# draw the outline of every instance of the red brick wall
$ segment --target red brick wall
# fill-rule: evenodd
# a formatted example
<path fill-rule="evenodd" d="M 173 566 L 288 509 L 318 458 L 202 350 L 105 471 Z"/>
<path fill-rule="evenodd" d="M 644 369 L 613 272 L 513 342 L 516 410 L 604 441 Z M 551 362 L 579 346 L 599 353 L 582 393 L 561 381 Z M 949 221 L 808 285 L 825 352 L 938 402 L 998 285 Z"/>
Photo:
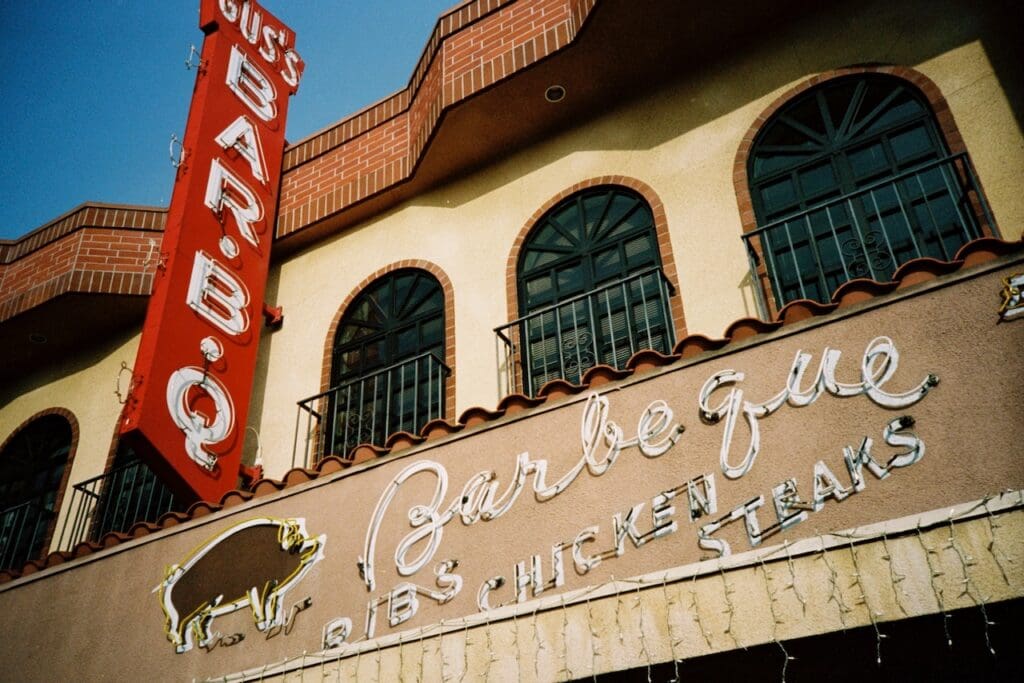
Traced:
<path fill-rule="evenodd" d="M 597 0 L 469 0 L 440 18 L 406 89 L 293 146 L 286 151 L 276 237 L 286 236 L 408 179 L 419 160 L 445 108 L 454 105 L 565 47 L 574 39 Z"/>
<path fill-rule="evenodd" d="M 147 295 L 151 292 L 153 272 L 158 263 L 166 212 L 160 209 L 84 205 L 17 241 L 0 243 L 0 322 L 60 295 L 71 292 Z"/>

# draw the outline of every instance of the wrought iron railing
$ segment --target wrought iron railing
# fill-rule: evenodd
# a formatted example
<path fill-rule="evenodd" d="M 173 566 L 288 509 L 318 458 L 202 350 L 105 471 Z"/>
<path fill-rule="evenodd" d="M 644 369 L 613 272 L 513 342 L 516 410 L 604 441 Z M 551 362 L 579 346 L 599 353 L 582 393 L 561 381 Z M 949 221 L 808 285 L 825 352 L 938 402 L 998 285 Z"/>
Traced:
<path fill-rule="evenodd" d="M 383 445 L 390 434 L 400 431 L 416 433 L 429 421 L 444 416 L 446 391 L 445 382 L 451 371 L 434 353 L 425 353 L 403 362 L 380 369 L 298 402 L 293 461 L 311 466 L 327 455 L 346 457 L 353 448 L 364 443 Z"/>
<path fill-rule="evenodd" d="M 102 536 L 111 531 L 124 533 L 138 521 L 154 522 L 163 514 L 175 508 L 174 496 L 143 462 L 136 461 L 111 469 L 106 473 L 74 485 L 71 501 L 62 526 L 59 549 L 69 550 L 82 541 L 98 541 Z"/>
<path fill-rule="evenodd" d="M 50 521 L 53 517 L 53 512 L 43 504 L 42 499 L 34 499 L 0 511 L 0 569 L 21 567 L 26 562 L 40 556 Z"/>
<path fill-rule="evenodd" d="M 887 282 L 902 263 L 920 256 L 950 261 L 963 244 L 982 235 L 984 224 L 994 233 L 995 224 L 979 188 L 975 173 L 966 154 L 933 161 L 760 227 L 744 235 L 752 270 L 756 277 L 760 249 L 777 306 L 802 298 L 827 302 L 836 288 L 844 282 L 858 277 Z"/>
<path fill-rule="evenodd" d="M 669 299 L 674 289 L 660 268 L 649 268 L 572 298 L 544 307 L 496 329 L 500 394 L 505 395 L 519 390 L 533 396 L 544 383 L 558 377 L 576 383 L 591 366 L 605 364 L 621 369 L 635 352 L 642 349 L 651 349 L 664 353 L 670 352 L 675 341 Z"/>

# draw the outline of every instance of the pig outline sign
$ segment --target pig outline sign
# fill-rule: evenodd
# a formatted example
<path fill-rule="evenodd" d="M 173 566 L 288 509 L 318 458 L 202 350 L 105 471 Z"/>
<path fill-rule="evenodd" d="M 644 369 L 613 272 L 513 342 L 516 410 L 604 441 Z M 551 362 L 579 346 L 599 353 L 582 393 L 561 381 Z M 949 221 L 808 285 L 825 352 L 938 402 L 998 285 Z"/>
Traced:
<path fill-rule="evenodd" d="M 310 538 L 303 518 L 276 519 L 272 518 L 254 518 L 229 527 L 198 547 L 181 563 L 167 567 L 164 579 L 152 592 L 159 591 L 161 604 L 165 617 L 165 633 L 179 655 L 195 647 L 197 636 L 199 648 L 207 647 L 213 640 L 212 624 L 214 619 L 249 606 L 257 629 L 263 633 L 285 623 L 284 595 L 304 578 L 317 562 L 324 558 L 325 534 Z M 260 526 L 274 527 L 277 531 L 277 548 L 296 556 L 294 569 L 282 580 L 269 575 L 262 586 L 252 585 L 241 595 L 211 595 L 199 604 L 182 606 L 190 611 L 183 618 L 174 603 L 172 594 L 175 587 L 205 556 L 227 539 L 246 530 Z"/>

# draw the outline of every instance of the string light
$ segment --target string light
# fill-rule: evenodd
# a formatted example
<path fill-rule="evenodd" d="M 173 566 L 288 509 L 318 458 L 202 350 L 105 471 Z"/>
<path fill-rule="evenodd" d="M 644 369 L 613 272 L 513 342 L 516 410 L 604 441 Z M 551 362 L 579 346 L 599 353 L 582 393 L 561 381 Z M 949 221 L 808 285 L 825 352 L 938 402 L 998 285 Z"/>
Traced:
<path fill-rule="evenodd" d="M 937 570 L 933 565 L 931 556 L 938 553 L 930 548 L 925 544 L 919 520 L 916 528 L 918 540 L 925 553 L 926 562 L 929 570 L 930 582 L 938 606 L 943 618 L 943 627 L 947 642 L 947 647 L 952 648 L 952 640 L 949 629 L 948 623 L 950 616 L 946 611 L 944 601 L 942 588 L 936 584 L 936 578 L 942 576 L 943 572 Z"/>
<path fill-rule="evenodd" d="M 891 583 L 895 602 L 898 607 L 904 616 L 910 616 L 900 599 L 900 593 L 906 591 L 899 585 L 905 580 L 906 576 L 896 572 L 892 553 L 888 545 L 888 540 L 884 529 L 882 532 L 882 541 L 884 553 L 882 557 L 887 561 L 889 569 Z"/>
<path fill-rule="evenodd" d="M 465 623 L 464 634 L 463 659 L 463 669 L 460 675 L 460 683 L 465 679 L 469 669 L 469 663 L 468 654 L 470 646 L 469 635 L 469 623 L 467 619 Z"/>
<path fill-rule="evenodd" d="M 835 602 L 838 610 L 841 624 L 844 631 L 846 630 L 846 614 L 851 611 L 850 607 L 846 605 L 838 585 L 838 575 L 833 564 L 830 562 L 823 538 L 819 535 L 820 551 L 819 559 L 823 560 L 829 572 L 830 593 L 829 602 Z"/>
<path fill-rule="evenodd" d="M 591 644 L 592 676 L 593 681 L 596 683 L 596 673 L 598 669 L 597 664 L 597 657 L 599 653 L 599 649 L 598 645 L 600 641 L 600 636 L 595 630 L 595 621 L 593 616 L 592 607 L 589 590 L 586 596 L 586 602 L 588 617 L 588 624 L 590 635 Z"/>
<path fill-rule="evenodd" d="M 982 503 L 987 515 L 991 540 L 986 548 L 992 556 L 996 565 L 999 569 L 1006 584 L 1010 584 L 1007 573 L 999 557 L 1001 550 L 996 547 L 997 539 L 995 529 L 1000 528 L 1000 525 L 996 523 L 996 517 L 988 507 L 989 496 L 985 496 Z M 1004 552 L 1003 554 L 1008 563 L 1013 563 L 1013 559 L 1008 556 Z"/>
<path fill-rule="evenodd" d="M 517 681 L 522 681 L 522 669 L 521 662 L 522 658 L 518 640 L 518 629 L 517 614 L 514 610 L 512 614 L 513 626 L 513 645 L 516 655 L 516 661 Z"/>
<path fill-rule="evenodd" d="M 636 603 L 639 610 L 639 624 L 641 648 L 641 652 L 645 656 L 647 664 L 647 683 L 651 683 L 652 663 L 650 653 L 647 647 L 644 626 L 644 611 L 642 602 L 641 587 L 641 583 L 637 581 L 636 588 Z"/>
<path fill-rule="evenodd" d="M 561 598 L 562 618 L 563 666 L 560 672 L 564 677 L 564 680 L 573 680 L 573 675 L 569 665 L 568 642 L 568 621 L 564 594 Z"/>
<path fill-rule="evenodd" d="M 616 623 L 616 629 L 619 637 L 620 645 L 625 645 L 624 636 L 624 631 L 622 626 L 620 610 L 622 604 L 620 595 L 621 591 L 621 587 L 619 583 L 614 581 L 616 580 L 613 574 L 610 579 L 615 585 L 616 609 L 615 607 Z"/>
<path fill-rule="evenodd" d="M 766 591 L 769 598 L 769 608 L 772 621 L 772 640 L 780 649 L 783 655 L 783 664 L 781 674 L 781 682 L 785 683 L 787 670 L 789 661 L 796 658 L 789 655 L 781 640 L 778 639 L 777 630 L 777 626 L 784 622 L 778 615 L 775 609 L 776 593 L 771 584 L 771 575 L 762 557 L 757 558 L 764 576 Z"/>
<path fill-rule="evenodd" d="M 445 671 L 448 667 L 448 661 L 443 648 L 444 630 L 442 629 L 439 640 L 439 649 L 441 664 L 441 677 L 442 683 L 446 683 L 449 679 L 450 673 Z M 441 623 L 442 627 L 444 624 L 443 619 Z M 357 673 L 356 679 L 358 679 L 358 671 Z"/>
<path fill-rule="evenodd" d="M 489 681 L 491 666 L 498 661 L 493 648 L 492 639 L 490 619 L 490 612 L 487 612 L 485 618 L 485 639 L 488 657 L 488 661 L 483 679 Z"/>
<path fill-rule="evenodd" d="M 881 640 L 887 636 L 880 631 L 876 617 L 883 615 L 881 612 L 875 612 L 868 601 L 867 594 L 863 584 L 860 579 L 860 571 L 857 554 L 853 540 L 853 535 L 847 537 L 854 567 L 854 582 L 850 587 L 857 586 L 861 594 L 861 598 L 858 604 L 862 604 L 868 612 L 869 618 L 876 634 L 876 662 L 879 667 L 882 662 L 881 655 Z"/>
<path fill-rule="evenodd" d="M 399 677 L 400 679 L 405 668 L 404 665 L 404 657 L 402 635 L 400 632 L 398 635 L 398 647 L 399 669 Z"/>
<path fill-rule="evenodd" d="M 785 586 L 784 590 L 792 590 L 797 599 L 800 603 L 802 607 L 802 613 L 806 616 L 807 606 L 807 601 L 797 588 L 796 581 L 796 574 L 793 559 L 789 547 L 789 539 L 784 540 L 784 548 L 786 555 L 788 568 L 790 575 L 790 582 Z"/>
<path fill-rule="evenodd" d="M 418 667 L 419 669 L 419 681 L 424 681 L 426 645 L 424 643 L 424 635 L 422 630 L 418 641 L 420 646 L 420 654 Z"/>
<path fill-rule="evenodd" d="M 727 580 L 721 561 L 719 561 L 718 567 L 722 580 L 724 593 L 724 597 L 727 607 L 723 612 L 728 614 L 728 622 L 725 631 L 730 637 L 737 648 L 741 647 L 739 642 L 733 631 L 733 621 L 735 613 L 735 607 L 732 601 L 731 596 L 734 592 Z"/>
<path fill-rule="evenodd" d="M 670 650 L 673 662 L 674 676 L 670 683 L 679 683 L 680 679 L 679 670 L 679 659 L 676 652 L 677 639 L 673 633 L 671 617 L 676 608 L 676 603 L 671 597 L 667 588 L 667 572 L 663 574 L 662 583 L 662 588 L 666 605 L 666 632 L 668 636 L 670 646 Z"/>
<path fill-rule="evenodd" d="M 990 639 L 989 626 L 995 624 L 988 619 L 985 599 L 976 588 L 972 591 L 972 581 L 968 568 L 976 564 L 975 560 L 964 553 L 955 538 L 952 511 L 948 520 L 949 528 L 949 544 L 947 548 L 954 550 L 961 563 L 963 577 L 962 582 L 964 589 L 959 597 L 966 595 L 979 606 L 983 619 L 983 624 L 986 647 L 994 657 L 996 653 Z"/>
<path fill-rule="evenodd" d="M 539 633 L 537 627 L 537 609 L 539 608 L 535 606 L 533 613 L 533 622 L 534 640 L 537 647 L 534 662 L 535 678 L 540 680 L 539 664 L 541 651 L 545 649 L 542 642 L 539 637 Z"/>
<path fill-rule="evenodd" d="M 695 571 L 691 581 L 691 605 L 693 612 L 695 622 L 697 623 L 698 629 L 705 641 L 709 649 L 713 649 L 709 632 L 705 629 L 700 616 L 700 612 L 697 599 L 695 586 L 697 575 Z"/>

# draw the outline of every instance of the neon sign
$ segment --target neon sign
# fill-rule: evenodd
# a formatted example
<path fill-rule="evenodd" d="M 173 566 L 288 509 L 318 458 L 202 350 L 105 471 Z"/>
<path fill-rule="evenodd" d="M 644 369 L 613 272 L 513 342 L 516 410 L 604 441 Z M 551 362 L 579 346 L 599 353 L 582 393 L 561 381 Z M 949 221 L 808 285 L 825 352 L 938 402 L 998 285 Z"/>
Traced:
<path fill-rule="evenodd" d="M 181 498 L 215 500 L 236 486 L 259 336 L 256 324 L 266 281 L 281 171 L 288 97 L 297 90 L 304 63 L 294 49 L 294 33 L 252 0 L 200 0 L 200 27 L 205 33 L 202 56 L 183 143 L 183 157 L 176 176 L 163 246 L 167 262 L 158 270 L 134 370 L 133 385 L 119 428 L 120 433 Z"/>

